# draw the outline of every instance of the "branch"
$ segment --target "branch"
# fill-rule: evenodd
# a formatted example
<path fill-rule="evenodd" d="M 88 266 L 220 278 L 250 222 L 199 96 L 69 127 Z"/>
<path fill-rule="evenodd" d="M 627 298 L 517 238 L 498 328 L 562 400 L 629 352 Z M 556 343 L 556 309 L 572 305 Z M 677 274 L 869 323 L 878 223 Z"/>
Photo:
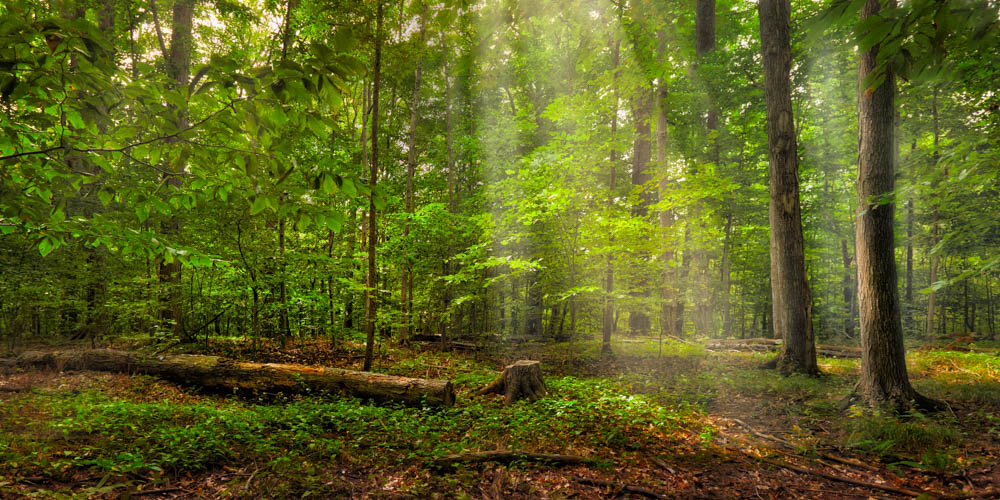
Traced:
<path fill-rule="evenodd" d="M 88 153 L 101 152 L 121 152 L 139 146 L 178 137 L 181 134 L 197 128 L 231 107 L 236 102 L 245 100 L 248 98 L 239 98 L 202 119 L 184 128 L 170 134 L 163 135 L 140 141 L 116 148 L 82 148 L 72 147 L 68 148 L 70 151 Z M 68 149 L 61 146 L 55 146 L 39 150 L 16 153 L 4 156 L 0 156 L 0 161 L 27 156 L 40 155 L 46 154 L 54 151 Z"/>
<path fill-rule="evenodd" d="M 165 64 L 168 60 L 168 52 L 164 42 L 162 32 L 158 18 L 158 12 L 156 6 L 155 0 L 149 0 L 156 33 L 158 41 Z"/>
<path fill-rule="evenodd" d="M 803 474 L 809 474 L 821 477 L 833 481 L 843 482 L 852 485 L 882 490 L 902 495 L 917 497 L 923 496 L 926 492 L 922 492 L 880 484 L 853 479 L 830 474 L 824 472 L 812 470 L 781 462 L 764 458 L 759 458 L 763 462 L 788 469 Z"/>
<path fill-rule="evenodd" d="M 485 451 L 481 452 L 473 452 L 447 456 L 435 460 L 436 464 L 440 466 L 461 462 L 477 463 L 486 462 L 494 462 L 507 463 L 519 460 L 548 462 L 562 464 L 583 464 L 595 462 L 595 459 L 580 456 L 526 452 L 522 451 Z"/>
<path fill-rule="evenodd" d="M 604 480 L 588 478 L 576 476 L 570 476 L 573 480 L 582 484 L 594 486 L 614 488 L 617 493 L 613 496 L 617 496 L 624 492 L 637 494 L 643 496 L 654 499 L 661 499 L 665 497 L 651 490 L 642 487 L 626 484 L 620 484 Z"/>

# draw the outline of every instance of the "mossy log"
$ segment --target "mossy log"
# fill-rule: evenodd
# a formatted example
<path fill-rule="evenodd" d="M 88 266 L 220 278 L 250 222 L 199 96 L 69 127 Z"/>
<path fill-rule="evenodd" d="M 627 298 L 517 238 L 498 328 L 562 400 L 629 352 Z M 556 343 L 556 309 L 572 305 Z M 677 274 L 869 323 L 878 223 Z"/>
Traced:
<path fill-rule="evenodd" d="M 482 395 L 493 393 L 498 394 L 503 394 L 505 398 L 505 404 L 510 404 L 523 399 L 533 402 L 544 396 L 547 391 L 541 371 L 539 361 L 525 360 L 520 360 L 504 368 L 500 377 L 478 392 Z"/>
<path fill-rule="evenodd" d="M 212 389 L 302 393 L 307 392 L 324 392 L 413 405 L 452 406 L 456 400 L 452 382 L 445 380 L 411 378 L 342 369 L 289 364 L 240 362 L 217 356 L 193 355 L 187 354 L 150 357 L 138 353 L 106 349 L 89 349 L 51 352 L 26 351 L 13 360 L 12 364 L 22 368 L 51 368 L 61 370 L 88 370 L 145 374 L 184 384 L 194 385 Z"/>

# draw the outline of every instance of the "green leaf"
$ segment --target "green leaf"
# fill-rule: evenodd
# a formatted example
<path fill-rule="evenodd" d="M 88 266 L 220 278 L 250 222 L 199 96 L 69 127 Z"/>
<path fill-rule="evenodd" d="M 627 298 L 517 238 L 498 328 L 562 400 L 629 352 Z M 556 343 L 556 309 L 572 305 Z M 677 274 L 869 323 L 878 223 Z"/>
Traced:
<path fill-rule="evenodd" d="M 348 197 L 353 198 L 357 197 L 358 193 L 357 187 L 354 182 L 351 178 L 346 177 L 342 178 L 341 189 Z"/>
<path fill-rule="evenodd" d="M 136 214 L 140 223 L 145 222 L 148 218 L 149 214 L 149 210 L 148 206 L 144 205 L 138 205 L 135 209 Z"/>
<path fill-rule="evenodd" d="M 66 117 L 70 124 L 76 129 L 81 130 L 87 128 L 79 112 L 75 110 L 70 110 L 66 112 Z"/>
<path fill-rule="evenodd" d="M 298 218 L 295 224 L 295 229 L 300 232 L 304 232 L 312 223 L 312 219 L 308 214 L 300 213 Z"/>
<path fill-rule="evenodd" d="M 338 212 L 334 212 L 326 219 L 325 224 L 327 228 L 331 231 L 335 232 L 339 232 L 343 225 L 344 217 L 342 213 Z"/>
<path fill-rule="evenodd" d="M 58 240 L 52 238 L 48 236 L 44 236 L 39 242 L 38 245 L 38 249 L 41 255 L 44 257 L 51 253 L 54 249 L 58 247 Z"/>
<path fill-rule="evenodd" d="M 98 193 L 98 197 L 103 206 L 109 206 L 113 199 L 113 194 L 109 191 L 101 189 Z"/>
<path fill-rule="evenodd" d="M 57 207 L 51 212 L 50 217 L 50 221 L 56 224 L 63 222 L 66 219 L 65 214 L 62 208 Z"/>
<path fill-rule="evenodd" d="M 266 197 L 262 196 L 258 196 L 253 202 L 250 211 L 250 215 L 255 215 L 259 213 L 268 207 L 268 203 Z"/>

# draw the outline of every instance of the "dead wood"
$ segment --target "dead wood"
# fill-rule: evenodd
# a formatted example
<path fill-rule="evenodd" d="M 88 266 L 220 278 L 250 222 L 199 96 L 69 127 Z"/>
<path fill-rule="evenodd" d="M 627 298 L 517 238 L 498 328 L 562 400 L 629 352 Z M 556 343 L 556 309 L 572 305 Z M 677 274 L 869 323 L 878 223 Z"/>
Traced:
<path fill-rule="evenodd" d="M 750 338 L 748 339 L 718 339 L 708 342 L 705 347 L 707 351 L 719 352 L 732 351 L 755 352 L 773 352 L 779 350 L 782 344 L 781 339 L 758 338 Z M 823 345 L 816 345 L 817 354 L 825 357 L 846 358 L 860 358 L 861 352 L 860 348 L 851 346 Z"/>
<path fill-rule="evenodd" d="M 632 493 L 655 499 L 661 499 L 665 497 L 649 489 L 634 485 L 617 483 L 603 480 L 576 476 L 571 476 L 573 480 L 582 484 L 601 487 L 613 488 L 617 493 L 615 496 L 623 492 Z"/>
<path fill-rule="evenodd" d="M 819 476 L 829 480 L 841 482 L 858 486 L 877 489 L 907 496 L 918 497 L 924 494 L 924 492 L 916 491 L 903 488 L 899 488 L 888 485 L 873 483 L 830 474 L 777 461 L 764 458 L 758 458 L 763 462 L 791 470 L 803 474 Z"/>
<path fill-rule="evenodd" d="M 154 495 L 184 491 L 184 488 L 174 487 L 168 487 L 170 488 L 165 488 L 145 490 L 140 490 L 129 493 L 131 497 Z"/>
<path fill-rule="evenodd" d="M 528 461 L 547 462 L 555 464 L 573 465 L 594 463 L 596 459 L 573 455 L 554 454 L 519 451 L 509 451 L 491 450 L 493 451 L 470 452 L 442 457 L 435 460 L 435 464 L 439 466 L 446 466 L 458 463 L 478 463 L 489 462 L 508 463 L 520 460 Z"/>
<path fill-rule="evenodd" d="M 62 370 L 91 370 L 124 373 L 142 373 L 181 383 L 213 389 L 258 391 L 263 392 L 325 392 L 416 405 L 452 406 L 456 397 L 451 381 L 402 377 L 369 372 L 291 364 L 241 362 L 216 356 L 192 355 L 185 354 L 179 355 L 148 357 L 138 353 L 105 349 L 44 352 L 26 351 L 14 360 L 17 366 L 24 368 L 52 368 Z"/>
<path fill-rule="evenodd" d="M 745 428 L 750 434 L 761 439 L 773 442 L 788 450 L 794 450 L 798 448 L 792 443 L 786 440 L 759 431 L 739 419 L 730 419 L 734 422 Z M 816 450 L 815 452 L 818 457 L 835 462 L 876 472 L 882 470 L 876 467 L 854 460 L 834 455 Z"/>
<path fill-rule="evenodd" d="M 500 377 L 479 391 L 478 395 L 493 394 L 503 394 L 505 398 L 505 404 L 511 404 L 520 400 L 526 399 L 532 402 L 536 401 L 545 395 L 547 391 L 541 371 L 539 361 L 525 360 L 520 360 L 505 367 Z"/>

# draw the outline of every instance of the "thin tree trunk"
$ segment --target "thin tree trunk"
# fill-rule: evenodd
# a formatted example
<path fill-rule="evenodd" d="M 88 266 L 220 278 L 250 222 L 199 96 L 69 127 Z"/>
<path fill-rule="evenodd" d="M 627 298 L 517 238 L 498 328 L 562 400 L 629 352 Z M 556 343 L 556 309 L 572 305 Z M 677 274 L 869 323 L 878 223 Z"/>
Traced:
<path fill-rule="evenodd" d="M 405 196 L 406 210 L 411 218 L 414 213 L 414 179 L 417 160 L 416 139 L 416 131 L 419 114 L 418 110 L 422 72 L 422 57 L 418 55 L 414 76 L 414 86 L 410 105 L 411 109 L 409 125 L 409 133 L 406 190 Z M 402 323 L 399 336 L 402 343 L 407 342 L 412 333 L 411 321 L 412 311 L 412 272 L 413 266 L 412 257 L 407 255 L 401 277 L 400 296 Z M 426 19 L 428 7 L 425 2 L 421 8 L 420 25 L 420 45 L 418 49 L 422 50 L 425 42 L 426 26 Z M 410 224 L 408 219 L 404 227 L 404 240 L 408 240 L 410 233 Z"/>
<path fill-rule="evenodd" d="M 656 161 L 659 172 L 659 179 L 658 186 L 661 200 L 666 197 L 671 187 L 668 172 L 668 152 L 670 144 L 667 126 L 667 109 L 668 87 L 664 78 L 656 87 L 657 97 L 656 101 L 657 117 L 656 133 L 657 145 L 657 156 Z M 676 336 L 675 326 L 676 322 L 674 310 L 674 304 L 677 295 L 671 265 L 675 257 L 675 251 L 672 245 L 666 244 L 660 258 L 661 262 L 661 285 L 660 330 L 661 336 Z M 663 241 L 669 239 L 668 233 L 673 223 L 674 215 L 673 210 L 661 209 L 658 215 L 658 221 Z M 661 62 L 667 51 L 665 34 L 662 30 L 658 33 L 659 46 L 658 54 Z"/>
<path fill-rule="evenodd" d="M 374 355 L 375 331 L 377 316 L 377 296 L 376 241 L 377 233 L 376 228 L 375 189 L 377 185 L 379 148 L 378 147 L 379 117 L 378 112 L 381 70 L 382 41 L 383 33 L 383 4 L 380 0 L 377 7 L 376 20 L 376 34 L 373 79 L 371 137 L 372 145 L 372 153 L 369 175 L 369 185 L 371 189 L 369 196 L 368 225 L 368 264 L 365 314 L 366 320 L 366 346 L 363 370 L 370 372 Z"/>
<path fill-rule="evenodd" d="M 884 80 L 876 88 L 859 88 L 859 151 L 857 239 L 856 251 L 859 282 L 859 306 L 863 355 L 860 376 L 855 392 L 863 403 L 872 406 L 888 405 L 899 410 L 907 410 L 913 407 L 936 408 L 937 403 L 917 393 L 910 384 L 907 372 L 900 314 L 899 294 L 894 251 L 894 175 L 897 156 L 893 150 L 895 146 L 895 82 L 891 67 L 884 67 Z M 859 81 L 861 85 L 876 70 L 879 45 L 860 54 Z M 878 15 L 882 1 L 866 0 L 861 12 L 862 20 Z M 895 0 L 889 0 L 887 8 L 895 7 Z"/>
<path fill-rule="evenodd" d="M 723 320 L 722 337 L 727 337 L 731 334 L 732 326 L 731 301 L 731 255 L 733 224 L 734 216 L 731 205 L 730 210 L 727 215 L 724 233 L 723 249 L 720 270 L 721 274 L 720 278 L 721 290 L 721 304 L 723 315 Z"/>
<path fill-rule="evenodd" d="M 938 202 L 933 202 L 933 213 L 931 241 L 930 250 L 932 254 L 929 275 L 931 290 L 928 297 L 927 316 L 925 327 L 925 337 L 932 336 L 934 328 L 934 320 L 937 296 L 933 286 L 938 281 L 937 277 L 940 257 L 935 251 L 939 238 L 939 229 L 940 219 Z M 939 158 L 939 134 L 940 136 L 937 102 L 938 91 L 936 87 L 932 94 L 933 140 L 932 167 L 936 174 Z M 945 174 L 947 178 L 947 169 Z"/>
<path fill-rule="evenodd" d="M 846 239 L 841 241 L 841 249 L 843 269 L 843 276 L 842 281 L 844 305 L 844 316 L 843 329 L 845 337 L 849 339 L 854 337 L 854 298 L 855 296 L 853 288 L 851 268 L 851 263 L 853 259 L 849 253 Z"/>
<path fill-rule="evenodd" d="M 760 0 L 758 4 L 764 72 L 770 168 L 770 269 L 773 307 L 772 318 L 775 334 L 783 339 L 781 353 L 769 364 L 785 373 L 796 372 L 810 374 L 819 374 L 816 358 L 811 311 L 811 300 L 806 272 L 799 192 L 797 147 L 790 89 L 791 52 L 790 41 L 790 4 L 788 0 Z"/>
<path fill-rule="evenodd" d="M 450 72 L 451 51 L 449 46 L 444 40 L 444 33 L 442 33 L 443 66 L 445 94 L 446 134 L 448 193 L 448 210 L 450 214 L 455 214 L 456 192 L 456 183 L 453 140 L 452 91 Z M 451 304 L 451 288 L 447 283 L 444 287 L 443 300 L 443 308 L 446 313 Z M 442 327 L 442 348 L 447 347 L 448 337 L 448 328 L 446 324 Z M 450 274 L 450 262 L 446 259 L 443 266 L 443 274 Z M 449 246 L 447 255 L 451 256 L 451 250 Z"/>
<path fill-rule="evenodd" d="M 992 276 L 989 272 L 985 276 L 987 296 L 987 323 L 989 331 L 989 339 L 992 340 L 995 336 L 995 331 L 994 314 L 995 308 L 993 302 L 993 297 L 991 288 Z"/>
<path fill-rule="evenodd" d="M 611 340 L 614 327 L 614 262 L 612 252 L 608 252 L 605 266 L 604 295 L 602 330 L 602 355 L 607 356 L 611 354 Z M 617 85 L 620 50 L 620 40 L 614 40 L 612 47 L 612 60 L 614 104 L 612 108 L 611 119 L 611 131 L 612 139 L 617 133 L 618 93 Z M 614 202 L 616 187 L 616 176 L 618 157 L 617 151 L 613 147 L 609 154 L 608 183 L 608 195 L 606 205 L 609 219 L 614 209 Z M 609 246 L 614 246 L 614 236 L 612 233 L 609 237 Z"/>
<path fill-rule="evenodd" d="M 914 209 L 914 195 L 912 189 L 910 195 L 907 201 L 907 235 L 906 258 L 905 295 L 905 301 L 907 305 L 907 317 L 912 318 L 911 310 L 913 299 L 913 270 L 914 264 L 913 249 Z M 916 180 L 914 170 L 914 165 L 916 162 L 911 160 L 909 176 L 910 182 L 915 184 Z M 911 152 L 916 151 L 917 145 L 914 138 L 911 148 Z"/>

